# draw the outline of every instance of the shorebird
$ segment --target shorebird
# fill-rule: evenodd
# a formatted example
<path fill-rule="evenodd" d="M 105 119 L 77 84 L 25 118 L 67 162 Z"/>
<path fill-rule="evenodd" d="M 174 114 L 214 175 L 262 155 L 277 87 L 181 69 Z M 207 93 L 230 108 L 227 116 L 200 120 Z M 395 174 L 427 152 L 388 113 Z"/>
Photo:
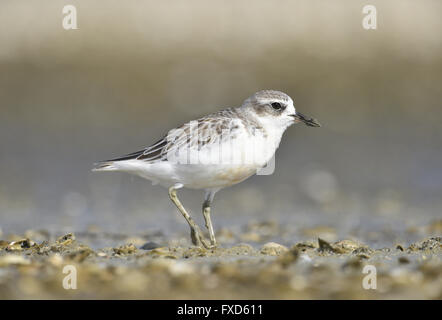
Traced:
<path fill-rule="evenodd" d="M 165 136 L 147 148 L 116 158 L 99 162 L 93 171 L 120 171 L 137 175 L 168 188 L 170 198 L 189 224 L 191 231 L 191 240 L 194 245 L 211 248 L 217 245 L 214 231 L 211 220 L 211 206 L 215 193 L 221 189 L 241 182 L 255 174 L 270 161 L 278 147 L 285 130 L 293 124 L 301 122 L 312 127 L 320 127 L 319 122 L 296 111 L 292 98 L 283 92 L 272 90 L 262 90 L 247 98 L 240 107 L 228 108 L 189 122 L 169 131 Z M 202 211 L 209 236 L 209 242 L 203 235 L 201 230 L 178 199 L 177 190 L 182 188 L 203 189 L 205 193 Z"/>

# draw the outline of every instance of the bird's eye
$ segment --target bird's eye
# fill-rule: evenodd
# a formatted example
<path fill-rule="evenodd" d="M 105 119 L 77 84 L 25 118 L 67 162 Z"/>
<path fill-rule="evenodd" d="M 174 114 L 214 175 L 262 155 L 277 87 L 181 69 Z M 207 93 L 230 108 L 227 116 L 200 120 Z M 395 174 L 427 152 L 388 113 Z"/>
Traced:
<path fill-rule="evenodd" d="M 284 108 L 283 107 L 280 103 L 276 102 L 272 103 L 271 104 L 272 108 L 276 110 L 280 110 Z"/>

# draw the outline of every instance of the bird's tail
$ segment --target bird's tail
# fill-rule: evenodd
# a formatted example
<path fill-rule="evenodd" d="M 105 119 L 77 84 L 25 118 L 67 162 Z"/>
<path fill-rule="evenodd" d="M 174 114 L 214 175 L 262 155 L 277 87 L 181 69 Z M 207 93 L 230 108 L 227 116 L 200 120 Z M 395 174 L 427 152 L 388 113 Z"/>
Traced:
<path fill-rule="evenodd" d="M 114 171 L 118 170 L 120 171 L 131 170 L 133 166 L 130 161 L 131 160 L 136 160 L 137 158 L 138 157 L 144 153 L 145 149 L 139 151 L 119 157 L 107 160 L 101 161 L 100 161 L 94 165 L 97 166 L 91 170 L 94 171 Z"/>
<path fill-rule="evenodd" d="M 113 164 L 115 164 L 114 161 L 104 161 L 96 163 L 95 162 L 95 167 L 91 170 L 94 171 L 114 171 L 119 169 Z"/>

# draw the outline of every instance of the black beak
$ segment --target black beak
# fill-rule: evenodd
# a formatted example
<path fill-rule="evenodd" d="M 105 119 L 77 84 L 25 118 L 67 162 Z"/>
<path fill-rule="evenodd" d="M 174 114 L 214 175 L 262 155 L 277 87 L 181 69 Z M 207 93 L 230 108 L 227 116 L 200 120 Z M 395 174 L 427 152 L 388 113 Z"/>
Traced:
<path fill-rule="evenodd" d="M 291 116 L 295 119 L 296 122 L 302 122 L 308 126 L 315 127 L 321 127 L 321 124 L 315 119 L 304 115 L 298 112 L 296 112 L 296 114 Z"/>

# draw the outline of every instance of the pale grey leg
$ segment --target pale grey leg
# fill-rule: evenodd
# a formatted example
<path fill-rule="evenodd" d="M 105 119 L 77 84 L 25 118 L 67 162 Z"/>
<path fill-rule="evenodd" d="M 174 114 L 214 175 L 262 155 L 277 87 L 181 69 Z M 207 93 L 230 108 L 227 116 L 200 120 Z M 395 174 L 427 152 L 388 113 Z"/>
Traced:
<path fill-rule="evenodd" d="M 199 227 L 187 212 L 177 197 L 176 188 L 175 186 L 169 188 L 169 194 L 170 198 L 184 217 L 189 225 L 191 229 L 191 234 L 192 242 L 194 245 L 201 246 L 201 244 L 206 248 L 210 247 L 204 238 L 203 239 L 202 233 Z"/>
<path fill-rule="evenodd" d="M 210 211 L 211 213 L 211 203 L 215 194 L 216 191 L 206 191 L 205 200 L 202 207 L 202 210 L 205 221 L 205 225 L 208 230 L 211 244 L 214 248 L 217 245 L 215 236 L 211 220 Z"/>

